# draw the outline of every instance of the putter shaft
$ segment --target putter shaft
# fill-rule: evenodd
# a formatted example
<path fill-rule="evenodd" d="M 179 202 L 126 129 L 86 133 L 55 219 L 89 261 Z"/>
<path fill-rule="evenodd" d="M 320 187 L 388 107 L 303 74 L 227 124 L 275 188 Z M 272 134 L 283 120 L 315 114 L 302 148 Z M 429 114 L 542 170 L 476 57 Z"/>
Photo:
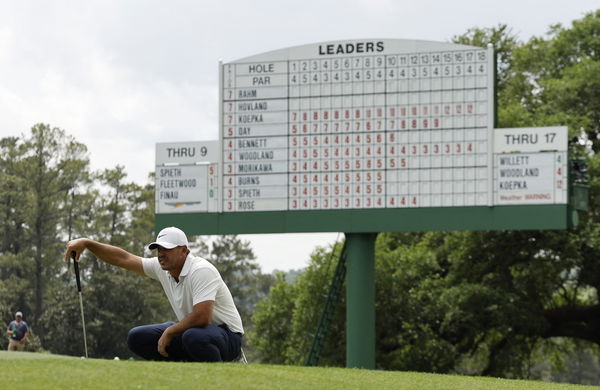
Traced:
<path fill-rule="evenodd" d="M 79 293 L 80 309 L 82 321 L 84 343 L 85 357 L 88 358 L 87 339 L 86 334 L 85 321 L 84 317 L 83 304 L 82 293 L 80 290 Z"/>
<path fill-rule="evenodd" d="M 84 344 L 85 358 L 88 358 L 87 340 L 86 333 L 84 314 L 82 293 L 80 279 L 79 265 L 76 260 L 76 256 L 75 252 L 72 252 L 71 255 L 73 259 L 74 263 L 74 267 L 76 278 L 77 287 L 79 296 L 80 308 L 82 322 L 83 334 Z"/>

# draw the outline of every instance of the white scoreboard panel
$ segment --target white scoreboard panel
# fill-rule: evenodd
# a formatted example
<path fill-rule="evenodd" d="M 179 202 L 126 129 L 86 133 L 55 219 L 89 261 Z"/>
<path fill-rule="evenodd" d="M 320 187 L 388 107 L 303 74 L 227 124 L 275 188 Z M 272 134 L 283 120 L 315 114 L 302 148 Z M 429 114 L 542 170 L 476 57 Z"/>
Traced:
<path fill-rule="evenodd" d="M 218 151 L 219 147 L 217 141 L 205 141 L 203 142 L 169 143 L 156 143 L 155 198 L 155 214 L 204 212 L 218 212 Z"/>
<path fill-rule="evenodd" d="M 493 157 L 492 150 L 494 61 L 492 49 L 436 42 L 386 39 L 382 40 L 346 41 L 306 45 L 261 54 L 221 65 L 221 72 L 222 212 L 287 210 L 319 210 L 387 208 L 474 206 L 492 204 Z"/>
<path fill-rule="evenodd" d="M 568 150 L 568 129 L 564 127 L 539 127 L 537 128 L 503 128 L 494 130 L 494 147 L 495 157 L 494 183 L 495 205 L 568 204 L 567 166 Z"/>

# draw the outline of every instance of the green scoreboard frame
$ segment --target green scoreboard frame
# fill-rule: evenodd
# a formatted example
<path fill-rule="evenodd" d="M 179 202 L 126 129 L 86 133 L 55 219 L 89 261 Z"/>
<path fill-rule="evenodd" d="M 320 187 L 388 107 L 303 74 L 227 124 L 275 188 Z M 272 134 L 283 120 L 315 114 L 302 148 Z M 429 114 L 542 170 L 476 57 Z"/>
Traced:
<path fill-rule="evenodd" d="M 349 233 L 372 232 L 401 232 L 469 230 L 523 230 L 566 229 L 577 224 L 577 213 L 566 205 L 518 205 L 514 206 L 422 208 L 351 210 L 286 211 L 233 213 L 156 214 L 156 229 L 177 225 L 189 234 L 200 235 L 288 233 L 331 232 L 343 231 Z"/>

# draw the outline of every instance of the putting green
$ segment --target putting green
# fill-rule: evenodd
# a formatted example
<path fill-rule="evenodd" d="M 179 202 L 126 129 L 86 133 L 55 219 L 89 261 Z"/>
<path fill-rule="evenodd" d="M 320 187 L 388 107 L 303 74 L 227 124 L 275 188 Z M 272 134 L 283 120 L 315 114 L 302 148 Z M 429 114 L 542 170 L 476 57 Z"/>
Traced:
<path fill-rule="evenodd" d="M 71 359 L 75 359 L 75 357 L 62 355 L 56 355 L 48 353 L 19 352 L 9 351 L 0 351 L 0 359 L 47 359 L 58 358 Z"/>
<path fill-rule="evenodd" d="M 406 372 L 399 372 L 337 368 L 287 366 L 229 363 L 177 363 L 92 359 L 84 359 L 59 355 L 2 351 L 0 355 L 1 389 L 38 390 L 80 389 L 93 390 L 121 390 L 139 389 L 150 390 L 197 389 L 296 390 L 311 390 L 320 389 L 335 390 L 370 389 L 385 390 L 584 390 L 590 389 L 600 390 L 598 386 L 583 386 L 529 381 Z"/>

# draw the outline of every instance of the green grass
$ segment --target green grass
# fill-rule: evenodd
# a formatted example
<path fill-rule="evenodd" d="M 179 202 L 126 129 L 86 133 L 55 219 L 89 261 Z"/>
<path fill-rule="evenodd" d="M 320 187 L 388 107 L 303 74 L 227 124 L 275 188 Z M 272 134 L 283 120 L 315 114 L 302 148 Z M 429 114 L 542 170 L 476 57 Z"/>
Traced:
<path fill-rule="evenodd" d="M 248 390 L 255 389 L 282 390 L 303 389 L 313 390 L 326 389 L 359 389 L 444 390 L 557 390 L 600 389 L 596 386 L 583 386 L 527 381 L 404 372 L 396 372 L 335 368 L 322 368 L 230 363 L 207 364 L 203 363 L 171 363 L 85 359 L 44 354 L 0 352 L 0 382 L 3 389 L 35 390 L 72 389 L 98 390 L 137 389 L 239 389 Z"/>

